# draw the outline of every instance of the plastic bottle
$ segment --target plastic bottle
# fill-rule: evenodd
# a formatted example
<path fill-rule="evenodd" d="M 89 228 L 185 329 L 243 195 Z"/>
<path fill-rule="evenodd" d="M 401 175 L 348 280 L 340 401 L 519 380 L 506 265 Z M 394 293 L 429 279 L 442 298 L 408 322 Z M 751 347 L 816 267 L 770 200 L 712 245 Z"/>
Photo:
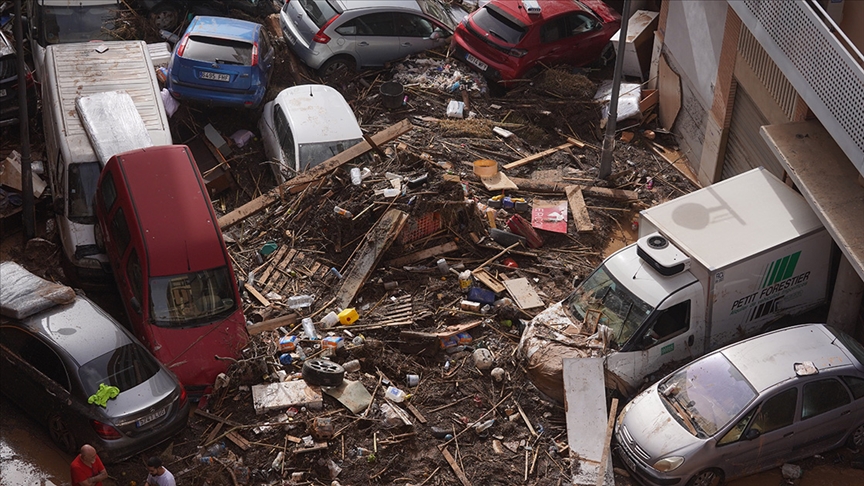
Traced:
<path fill-rule="evenodd" d="M 339 321 L 339 316 L 334 312 L 332 311 L 323 317 L 321 321 L 324 326 L 329 328 L 336 325 Z"/>
<path fill-rule="evenodd" d="M 400 389 L 393 386 L 389 386 L 385 393 L 385 397 L 390 400 L 396 403 L 400 403 L 404 401 L 408 396 L 405 392 Z"/>
<path fill-rule="evenodd" d="M 477 433 L 483 433 L 487 430 L 493 425 L 494 425 L 495 419 L 490 419 L 484 422 L 475 424 L 474 428 Z"/>
<path fill-rule="evenodd" d="M 199 457 L 199 462 L 203 464 L 209 465 L 214 463 L 215 462 L 213 457 L 207 456 L 201 456 L 203 457 Z"/>
<path fill-rule="evenodd" d="M 334 213 L 347 219 L 349 219 L 353 218 L 353 214 L 349 211 L 338 206 L 334 206 Z"/>
<path fill-rule="evenodd" d="M 284 457 L 284 452 L 280 451 L 277 455 L 273 462 L 271 466 L 273 470 L 277 470 L 281 469 L 282 464 Z"/>
<path fill-rule="evenodd" d="M 350 175 L 352 184 L 356 186 L 359 186 L 362 182 L 362 176 L 360 168 L 356 167 L 355 167 L 350 170 Z"/>
<path fill-rule="evenodd" d="M 346 372 L 352 372 L 359 371 L 361 366 L 359 360 L 355 359 L 346 362 L 342 365 Z"/>
<path fill-rule="evenodd" d="M 310 295 L 300 295 L 289 297 L 286 301 L 288 307 L 295 310 L 301 308 L 310 307 L 313 301 L 314 301 L 314 297 Z"/>
<path fill-rule="evenodd" d="M 449 271 L 449 267 L 446 261 L 446 259 L 442 258 L 436 262 L 436 263 L 438 270 L 440 274 L 445 275 L 450 272 Z"/>
<path fill-rule="evenodd" d="M 314 323 L 311 318 L 303 318 L 301 322 L 303 329 L 306 334 L 307 338 L 311 340 L 318 340 L 319 338 L 317 331 L 316 331 Z"/>

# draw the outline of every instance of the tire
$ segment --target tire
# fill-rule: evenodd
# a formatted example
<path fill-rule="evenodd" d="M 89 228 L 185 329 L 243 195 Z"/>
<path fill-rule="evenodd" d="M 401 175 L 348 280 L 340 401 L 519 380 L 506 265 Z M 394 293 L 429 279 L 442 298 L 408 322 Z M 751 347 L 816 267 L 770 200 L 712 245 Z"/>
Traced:
<path fill-rule="evenodd" d="M 356 62 L 348 56 L 335 56 L 325 61 L 318 70 L 318 75 L 326 81 L 339 79 L 347 76 L 353 73 L 356 69 Z"/>
<path fill-rule="evenodd" d="M 851 449 L 860 451 L 864 449 L 864 424 L 862 424 L 853 431 L 850 435 L 848 441 L 848 445 Z"/>
<path fill-rule="evenodd" d="M 603 49 L 595 62 L 591 63 L 596 67 L 602 68 L 611 65 L 615 58 L 616 52 L 613 44 L 610 41 Z"/>
<path fill-rule="evenodd" d="M 180 24 L 180 12 L 176 5 L 170 2 L 163 2 L 154 6 L 150 11 L 148 17 L 154 28 L 158 30 L 163 30 L 172 31 Z"/>
<path fill-rule="evenodd" d="M 316 386 L 339 386 L 343 380 L 345 372 L 344 368 L 340 365 L 331 361 L 322 359 L 312 359 L 304 362 L 302 369 L 302 377 L 308 384 Z"/>
<path fill-rule="evenodd" d="M 723 476 L 721 471 L 714 469 L 706 469 L 697 474 L 688 481 L 687 486 L 719 486 L 723 481 Z"/>
<path fill-rule="evenodd" d="M 73 434 L 72 434 L 63 418 L 58 415 L 52 415 L 48 420 L 47 428 L 52 441 L 64 452 L 72 455 L 77 454 L 78 451 L 77 442 Z"/>

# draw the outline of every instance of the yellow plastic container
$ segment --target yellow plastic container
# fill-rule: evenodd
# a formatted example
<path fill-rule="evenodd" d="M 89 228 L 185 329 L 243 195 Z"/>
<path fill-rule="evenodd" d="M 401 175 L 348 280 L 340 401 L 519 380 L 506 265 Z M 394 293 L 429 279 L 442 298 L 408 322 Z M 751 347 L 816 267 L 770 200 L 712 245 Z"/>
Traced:
<path fill-rule="evenodd" d="M 356 322 L 360 318 L 355 308 L 347 308 L 342 311 L 338 314 L 339 320 L 342 325 L 350 325 Z"/>

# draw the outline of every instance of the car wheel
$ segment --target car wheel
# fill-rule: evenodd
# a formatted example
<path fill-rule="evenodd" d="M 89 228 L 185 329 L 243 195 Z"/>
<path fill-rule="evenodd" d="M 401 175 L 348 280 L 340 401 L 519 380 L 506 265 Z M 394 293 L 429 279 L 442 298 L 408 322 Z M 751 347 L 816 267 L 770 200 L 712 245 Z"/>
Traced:
<path fill-rule="evenodd" d="M 598 58 L 594 63 L 596 67 L 605 67 L 611 65 L 616 56 L 616 52 L 613 44 L 610 41 L 603 49 L 600 54 Z"/>
<path fill-rule="evenodd" d="M 317 74 L 326 80 L 337 79 L 344 77 L 352 73 L 356 68 L 356 64 L 353 59 L 343 56 L 338 56 L 327 60 L 319 69 Z"/>
<path fill-rule="evenodd" d="M 69 454 L 75 454 L 78 452 L 76 439 L 69 429 L 62 417 L 58 415 L 52 415 L 48 421 L 48 428 L 49 434 L 53 442 L 63 451 Z"/>
<path fill-rule="evenodd" d="M 860 450 L 864 449 L 864 424 L 855 429 L 850 436 L 848 440 L 848 444 L 850 448 Z"/>
<path fill-rule="evenodd" d="M 158 30 L 163 30 L 172 31 L 179 25 L 180 13 L 176 5 L 169 2 L 164 2 L 154 6 L 149 13 L 149 19 L 152 25 Z"/>
<path fill-rule="evenodd" d="M 308 384 L 318 386 L 337 386 L 342 383 L 345 372 L 344 368 L 340 365 L 331 361 L 322 359 L 313 359 L 305 361 L 302 368 L 302 377 Z"/>
<path fill-rule="evenodd" d="M 702 471 L 695 476 L 691 478 L 687 485 L 688 486 L 717 486 L 723 482 L 722 474 L 720 471 L 713 469 L 708 469 Z"/>

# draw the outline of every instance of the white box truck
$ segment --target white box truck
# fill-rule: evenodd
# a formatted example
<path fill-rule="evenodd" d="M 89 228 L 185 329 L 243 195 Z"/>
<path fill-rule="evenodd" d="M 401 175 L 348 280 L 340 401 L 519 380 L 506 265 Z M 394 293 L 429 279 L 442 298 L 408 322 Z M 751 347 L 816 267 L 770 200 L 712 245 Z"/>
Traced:
<path fill-rule="evenodd" d="M 800 195 L 761 167 L 640 212 L 639 240 L 611 255 L 565 299 L 537 315 L 525 328 L 519 347 L 532 381 L 544 394 L 563 403 L 562 358 L 605 357 L 606 386 L 629 396 L 640 388 L 653 373 L 688 361 L 730 343 L 769 329 L 778 318 L 804 312 L 827 302 L 832 248 L 831 238 L 811 208 Z"/>
<path fill-rule="evenodd" d="M 63 249 L 64 268 L 72 273 L 71 277 L 86 281 L 110 277 L 110 265 L 104 252 L 98 248 L 94 232 L 96 221 L 93 199 L 104 162 L 99 160 L 79 115 L 76 102 L 79 98 L 110 91 L 122 91 L 130 96 L 145 126 L 153 145 L 171 145 L 172 139 L 158 83 L 147 46 L 143 41 L 117 41 L 113 42 L 91 42 L 49 45 L 46 50 L 44 78 L 42 84 L 43 118 L 46 148 L 45 155 L 57 224 Z"/>

